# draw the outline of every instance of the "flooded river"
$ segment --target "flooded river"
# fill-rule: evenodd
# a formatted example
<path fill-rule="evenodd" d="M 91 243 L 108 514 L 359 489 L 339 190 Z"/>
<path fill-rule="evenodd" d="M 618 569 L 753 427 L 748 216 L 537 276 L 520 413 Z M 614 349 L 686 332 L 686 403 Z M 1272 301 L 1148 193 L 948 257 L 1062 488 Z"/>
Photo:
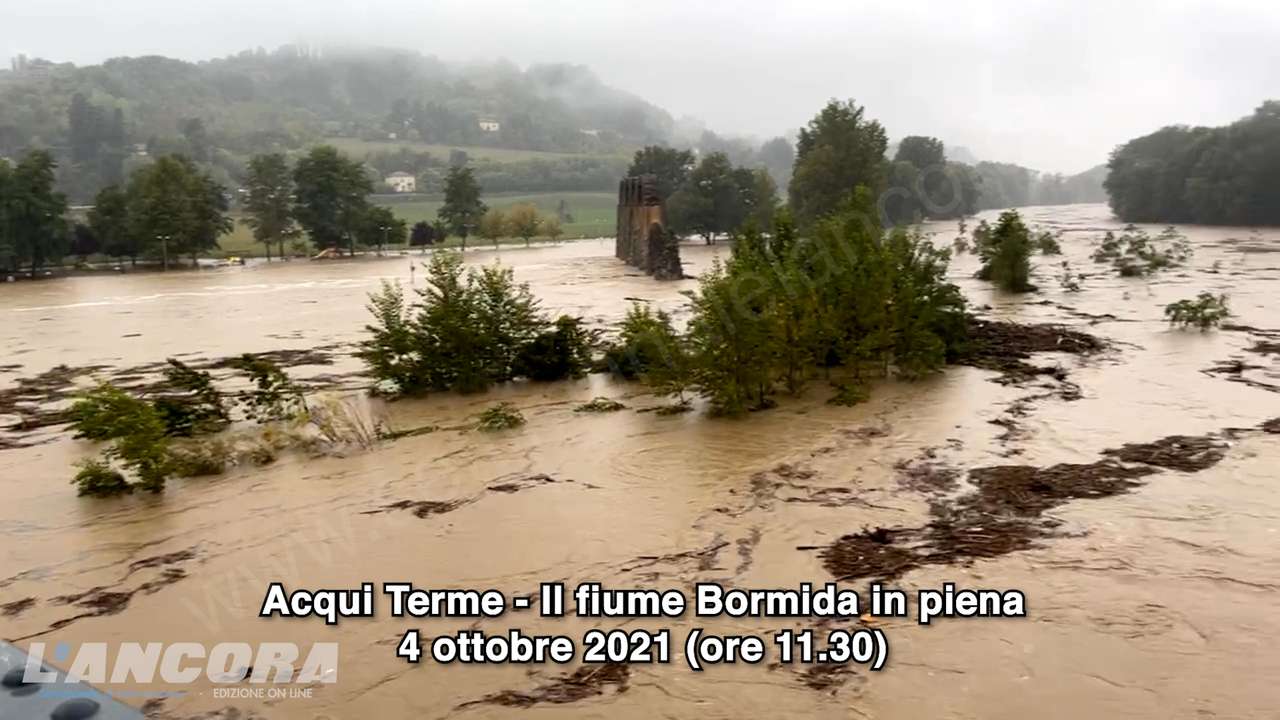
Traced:
<path fill-rule="evenodd" d="M 1068 325 L 1111 342 L 1103 354 L 1043 357 L 1064 367 L 1079 396 L 1054 392 L 1053 381 L 1001 385 L 992 371 L 958 366 L 921 382 L 877 384 L 869 402 L 851 408 L 826 405 L 829 390 L 816 381 L 807 394 L 741 420 L 634 412 L 662 401 L 600 375 L 558 384 L 512 384 L 479 396 L 442 395 L 378 407 L 391 427 L 457 426 L 500 398 L 519 406 L 529 424 L 496 435 L 445 429 L 337 457 L 284 456 L 265 468 L 242 467 L 212 479 L 173 480 L 162 497 L 79 499 L 69 483 L 73 462 L 93 449 L 57 428 L 8 435 L 11 447 L 0 452 L 0 637 L 29 642 L 340 642 L 340 680 L 301 699 L 224 699 L 204 680 L 147 709 L 156 717 L 383 718 L 590 717 L 843 717 L 876 718 L 1276 717 L 1280 671 L 1280 435 L 1241 430 L 1280 416 L 1280 355 L 1250 351 L 1260 340 L 1280 341 L 1280 230 L 1182 227 L 1196 251 L 1188 266 L 1143 279 L 1120 279 L 1087 259 L 1103 230 L 1118 227 L 1101 205 L 1029 209 L 1027 222 L 1064 231 L 1062 258 L 1037 257 L 1039 293 L 1008 297 L 971 278 L 978 261 L 968 254 L 952 262 L 951 275 L 985 318 Z M 363 581 L 535 593 L 541 581 L 690 589 L 696 581 L 768 589 L 834 579 L 820 549 L 847 535 L 877 528 L 918 528 L 929 522 L 940 492 L 909 482 L 909 468 L 925 461 L 957 470 L 962 493 L 967 470 L 994 466 L 1097 462 L 1106 449 L 1173 436 L 1216 434 L 1226 446 L 1219 463 L 1198 471 L 1160 469 L 1121 494 L 1059 502 L 1042 513 L 1053 527 L 1026 549 L 912 568 L 892 583 L 905 589 L 958 586 L 1025 590 L 1026 619 L 873 619 L 892 644 L 887 668 L 819 674 L 775 663 L 691 672 L 683 662 L 629 666 L 584 697 L 533 702 L 575 667 L 408 664 L 394 656 L 400 635 L 415 626 L 431 636 L 472 626 L 466 622 L 379 617 L 339 622 L 256 618 L 268 582 L 312 588 L 355 588 Z M 63 364 L 104 375 L 174 357 L 211 359 L 247 352 L 320 349 L 315 362 L 290 368 L 296 377 L 349 388 L 362 384 L 350 347 L 363 336 L 366 294 L 387 278 L 409 284 L 417 255 L 348 263 L 294 262 L 186 273 L 88 277 L 0 286 L 0 389 Z M 677 311 L 695 281 L 661 284 L 622 266 L 606 239 L 531 249 L 468 252 L 468 262 L 510 264 L 550 311 L 577 314 L 598 327 L 619 320 L 634 297 Z M 1238 329 L 1204 333 L 1168 329 L 1162 306 L 1205 290 L 1228 293 Z M 530 611 L 475 626 L 574 635 L 614 623 L 547 619 Z M 678 638 L 692 628 L 772 636 L 786 621 L 699 620 L 689 615 L 666 624 Z M 629 410 L 600 415 L 573 412 L 574 406 L 599 395 L 620 399 Z M 688 244 L 682 250 L 690 273 L 706 268 L 721 249 Z M 1088 276 L 1077 294 L 1059 287 L 1057 266 L 1064 259 Z M 1243 361 L 1238 372 L 1204 372 L 1232 359 Z M 929 227 L 948 243 L 955 225 Z"/>

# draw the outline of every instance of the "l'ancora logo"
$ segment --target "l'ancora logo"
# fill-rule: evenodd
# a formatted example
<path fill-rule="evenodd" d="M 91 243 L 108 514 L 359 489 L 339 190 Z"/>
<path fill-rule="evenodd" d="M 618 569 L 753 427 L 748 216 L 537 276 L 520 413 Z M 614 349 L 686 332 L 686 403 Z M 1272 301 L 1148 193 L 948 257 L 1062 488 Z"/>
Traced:
<path fill-rule="evenodd" d="M 58 643 L 50 660 L 64 666 L 68 677 L 96 685 L 122 683 L 162 683 L 180 685 L 196 682 L 202 677 L 215 684 L 254 683 L 288 684 L 337 683 L 339 651 L 337 643 L 313 643 L 304 657 L 298 644 L 286 642 L 263 642 L 255 646 L 248 643 L 222 642 L 208 648 L 202 643 L 187 642 L 167 643 L 121 643 L 112 651 L 107 642 L 80 643 L 73 654 L 67 643 Z M 23 683 L 57 683 L 57 673 L 45 667 L 46 643 L 31 643 L 23 677 Z"/>

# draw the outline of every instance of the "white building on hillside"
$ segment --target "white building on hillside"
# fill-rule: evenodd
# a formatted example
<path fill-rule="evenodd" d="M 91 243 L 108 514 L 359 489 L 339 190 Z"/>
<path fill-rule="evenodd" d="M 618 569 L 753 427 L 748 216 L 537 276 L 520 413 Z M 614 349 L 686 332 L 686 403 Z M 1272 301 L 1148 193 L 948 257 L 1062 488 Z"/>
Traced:
<path fill-rule="evenodd" d="M 478 121 L 478 125 L 480 129 L 486 132 L 500 132 L 500 124 L 498 120 L 491 118 L 480 118 Z"/>
<path fill-rule="evenodd" d="M 412 193 L 416 191 L 416 179 L 412 174 L 404 172 L 394 172 L 383 179 L 385 183 L 394 193 Z"/>

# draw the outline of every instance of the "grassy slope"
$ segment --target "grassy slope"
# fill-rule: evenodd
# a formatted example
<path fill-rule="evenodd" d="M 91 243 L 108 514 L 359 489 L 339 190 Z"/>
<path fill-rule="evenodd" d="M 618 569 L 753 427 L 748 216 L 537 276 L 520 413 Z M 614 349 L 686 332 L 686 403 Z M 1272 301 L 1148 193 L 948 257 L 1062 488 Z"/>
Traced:
<path fill-rule="evenodd" d="M 554 214 L 561 199 L 565 200 L 574 221 L 563 226 L 565 238 L 612 236 L 615 231 L 616 196 L 612 193 L 588 192 L 567 192 L 561 193 L 505 194 L 486 195 L 483 199 L 490 207 L 505 208 L 518 203 L 531 202 L 546 214 Z M 233 255 L 251 257 L 264 255 L 263 246 L 254 242 L 251 231 L 237 219 L 233 233 L 220 238 L 221 253 L 213 252 L 213 256 Z M 406 202 L 385 202 L 397 215 L 411 224 L 420 220 L 434 221 L 436 212 L 442 203 L 441 199 L 425 199 Z M 474 238 L 471 242 L 484 242 Z"/>

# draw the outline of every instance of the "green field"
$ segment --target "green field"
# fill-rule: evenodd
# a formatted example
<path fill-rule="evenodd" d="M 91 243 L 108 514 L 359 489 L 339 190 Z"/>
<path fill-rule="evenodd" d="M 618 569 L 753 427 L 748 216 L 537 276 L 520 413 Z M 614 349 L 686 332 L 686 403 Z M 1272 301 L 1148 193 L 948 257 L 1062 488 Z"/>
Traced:
<path fill-rule="evenodd" d="M 388 140 L 378 140 L 374 141 L 343 137 L 330 137 L 321 141 L 337 148 L 343 152 L 359 158 L 375 152 L 395 152 L 402 148 L 408 148 L 417 152 L 428 152 L 446 161 L 452 149 L 464 150 L 472 160 L 490 160 L 500 162 L 515 162 L 539 159 L 551 159 L 581 157 L 612 157 L 605 155 L 592 155 L 498 148 L 478 146 L 456 146 L 432 144 L 414 141 Z M 631 153 L 619 153 L 616 157 L 629 158 Z"/>
<path fill-rule="evenodd" d="M 519 203 L 533 203 L 544 214 L 555 214 L 562 198 L 566 203 L 574 222 L 563 224 L 564 239 L 604 237 L 613 235 L 616 227 L 615 215 L 617 199 L 613 193 L 597 192 L 566 192 L 560 193 L 506 194 L 487 195 L 482 198 L 488 206 L 503 209 Z M 221 252 L 210 253 L 215 257 L 235 256 L 255 257 L 264 255 L 264 247 L 253 240 L 252 231 L 233 215 L 235 226 L 232 232 L 219 240 Z M 439 199 L 429 199 L 387 202 L 392 196 L 378 196 L 373 201 L 390 207 L 396 215 L 411 224 L 424 220 L 430 222 L 436 220 L 436 213 L 443 201 Z M 476 238 L 469 243 L 478 244 L 483 242 Z M 451 238 L 449 245 L 456 244 L 456 238 Z"/>

